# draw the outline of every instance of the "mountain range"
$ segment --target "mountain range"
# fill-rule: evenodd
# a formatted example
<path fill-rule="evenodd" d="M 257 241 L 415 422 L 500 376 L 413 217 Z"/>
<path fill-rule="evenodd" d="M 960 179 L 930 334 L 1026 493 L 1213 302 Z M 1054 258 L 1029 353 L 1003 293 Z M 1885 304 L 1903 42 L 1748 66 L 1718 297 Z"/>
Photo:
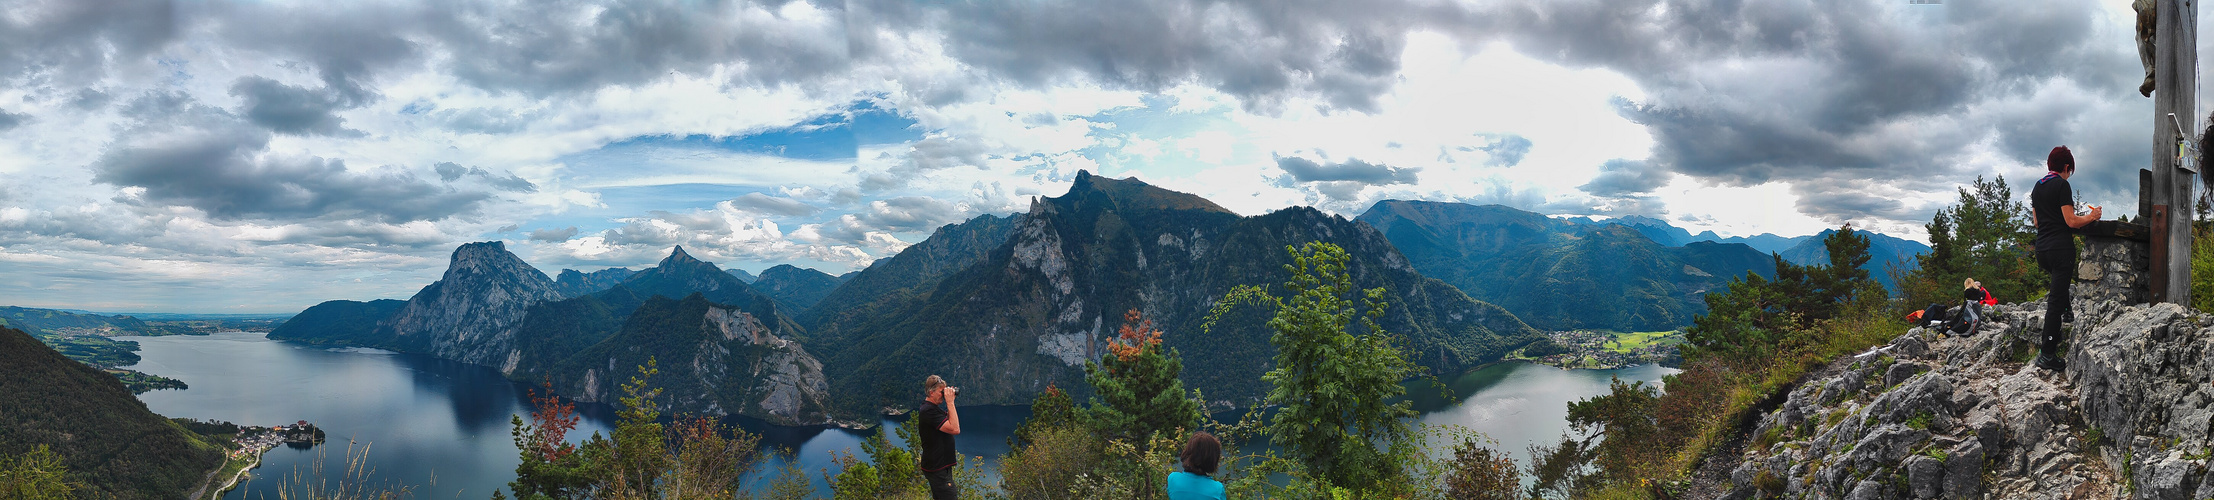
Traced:
<path fill-rule="evenodd" d="M 961 385 L 971 404 L 1021 404 L 1049 385 L 1082 387 L 1083 364 L 1100 353 L 1126 311 L 1136 308 L 1168 332 L 1163 341 L 1187 355 L 1185 378 L 1219 406 L 1243 405 L 1262 395 L 1272 354 L 1265 311 L 1241 310 L 1209 332 L 1199 326 L 1215 300 L 1239 284 L 1274 288 L 1288 279 L 1289 247 L 1316 240 L 1345 247 L 1357 286 L 1385 288 L 1389 307 L 1379 323 L 1405 338 L 1412 359 L 1438 373 L 1457 373 L 1535 340 L 1539 334 L 1506 310 L 1468 297 L 1452 286 L 1420 275 L 1381 233 L 1361 223 L 1300 206 L 1254 217 L 1241 216 L 1197 196 L 1084 172 L 1063 196 L 1034 200 L 1028 213 L 1011 216 L 986 215 L 939 229 L 928 239 L 845 277 L 785 265 L 766 270 L 751 284 L 678 248 L 657 265 L 614 280 L 572 270 L 550 280 L 493 241 L 458 247 L 444 276 L 404 303 L 332 301 L 305 310 L 271 338 L 396 349 L 495 367 L 518 381 L 550 384 L 556 392 L 585 401 L 612 401 L 617 385 L 649 358 L 659 361 L 665 402 L 672 411 L 746 415 L 789 426 L 854 420 L 914 403 L 914 387 L 925 375 L 939 374 Z"/>
<path fill-rule="evenodd" d="M 1125 311 L 1136 309 L 1164 331 L 1164 344 L 1185 356 L 1184 382 L 1203 391 L 1216 406 L 1246 404 L 1267 390 L 1260 377 L 1273 362 L 1265 311 L 1242 311 L 1205 332 L 1200 326 L 1213 303 L 1237 285 L 1261 285 L 1278 294 L 1289 276 L 1287 247 L 1313 241 L 1335 243 L 1351 255 L 1351 275 L 1359 288 L 1384 287 L 1389 308 L 1379 323 L 1407 339 L 1411 358 L 1437 373 L 1458 373 L 1536 339 L 1538 333 L 1501 308 L 1472 299 L 1443 282 L 1421 276 L 1382 234 L 1366 225 L 1301 206 L 1257 216 L 1241 216 L 1200 197 L 1155 187 L 1134 179 L 1110 179 L 1080 172 L 1064 196 L 1034 200 L 1026 213 L 1010 218 L 984 216 L 936 232 L 930 239 L 860 272 L 804 317 L 811 346 L 833 366 L 831 389 L 845 412 L 875 411 L 912 405 L 922 378 L 935 373 L 962 387 L 964 397 L 981 404 L 1021 404 L 1050 384 L 1081 388 L 1082 365 L 1099 354 Z"/>
<path fill-rule="evenodd" d="M 1383 233 L 1422 274 L 1446 281 L 1474 298 L 1500 305 L 1537 328 L 1549 330 L 1590 329 L 1625 331 L 1669 330 L 1689 324 L 1693 315 L 1705 312 L 1704 293 L 1722 288 L 1730 280 L 1750 273 L 1774 277 L 1774 258 L 1741 243 L 1696 242 L 1674 247 L 1659 243 L 1629 224 L 1580 223 L 1497 205 L 1478 206 L 1456 203 L 1390 200 L 1377 203 L 1357 219 Z"/>
<path fill-rule="evenodd" d="M 1787 237 L 1767 233 L 1751 236 L 1720 237 L 1711 230 L 1694 234 L 1661 220 L 1642 216 L 1627 216 L 1599 220 L 1583 217 L 1565 218 L 1561 220 L 1584 226 L 1617 225 L 1631 228 L 1662 246 L 1684 246 L 1695 242 L 1736 243 L 1744 244 L 1759 252 L 1780 254 L 1787 262 L 1800 265 L 1828 265 L 1828 256 L 1822 240 L 1837 230 L 1829 229 L 1810 235 Z M 1869 238 L 1871 259 L 1861 267 L 1894 294 L 1899 290 L 1889 272 L 1891 268 L 1911 269 L 1916 263 L 1915 257 L 1932 250 L 1927 244 L 1864 230 L 1857 233 Z"/>
<path fill-rule="evenodd" d="M 1773 275 L 1774 257 L 1745 244 L 1696 241 L 1667 246 L 1650 235 L 1673 237 L 1664 223 L 1634 219 L 1564 220 L 1497 206 L 1390 201 L 1352 220 L 1300 206 L 1245 217 L 1197 196 L 1081 171 L 1063 196 L 1034 199 L 1024 214 L 980 216 L 937 229 L 931 236 L 861 270 L 838 276 L 785 264 L 752 276 L 693 258 L 680 247 L 650 269 L 565 270 L 552 280 L 493 241 L 458 247 L 444 276 L 406 301 L 330 301 L 301 312 L 271 338 L 389 348 L 479 364 L 582 401 L 607 401 L 647 358 L 659 361 L 664 402 L 671 411 L 744 415 L 786 425 L 868 421 L 868 415 L 913 405 L 920 379 L 936 373 L 961 386 L 970 404 L 1023 404 L 1049 385 L 1082 389 L 1083 363 L 1098 357 L 1127 311 L 1137 310 L 1165 332 L 1164 343 L 1186 356 L 1184 380 L 1220 408 L 1246 405 L 1263 394 L 1273 354 L 1266 310 L 1234 309 L 1210 331 L 1201 327 L 1214 302 L 1239 285 L 1259 285 L 1277 294 L 1289 276 L 1287 248 L 1318 240 L 1345 248 L 1357 287 L 1384 289 L 1387 308 L 1379 323 L 1402 338 L 1411 359 L 1436 374 L 1459 373 L 1540 338 L 1537 327 L 1645 330 L 1680 327 L 1702 308 L 1701 294 L 1746 273 Z"/>

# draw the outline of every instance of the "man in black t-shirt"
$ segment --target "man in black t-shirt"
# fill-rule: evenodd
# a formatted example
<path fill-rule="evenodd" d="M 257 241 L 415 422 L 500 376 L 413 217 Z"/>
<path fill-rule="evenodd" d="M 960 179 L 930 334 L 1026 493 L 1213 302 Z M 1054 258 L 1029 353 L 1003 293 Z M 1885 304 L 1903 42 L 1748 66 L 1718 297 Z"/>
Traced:
<path fill-rule="evenodd" d="M 2070 286 L 2075 269 L 2076 252 L 2072 232 L 2101 218 L 2101 207 L 2089 206 L 2086 215 L 2077 215 L 2069 180 L 2075 170 L 2072 154 L 2064 145 L 2053 149 L 2048 158 L 2048 174 L 2037 183 L 2031 194 L 2031 209 L 2037 233 L 2034 243 L 2038 264 L 2048 275 L 2047 304 L 2039 355 L 2035 363 L 2041 368 L 2060 372 L 2066 367 L 2058 352 L 2062 321 L 2072 321 Z"/>
<path fill-rule="evenodd" d="M 960 434 L 960 423 L 955 403 L 958 388 L 949 388 L 939 375 L 931 375 L 925 380 L 926 398 L 918 408 L 915 418 L 920 419 L 921 470 L 929 485 L 933 500 L 952 500 L 958 498 L 959 491 L 952 481 L 953 470 L 959 461 L 953 436 Z"/>

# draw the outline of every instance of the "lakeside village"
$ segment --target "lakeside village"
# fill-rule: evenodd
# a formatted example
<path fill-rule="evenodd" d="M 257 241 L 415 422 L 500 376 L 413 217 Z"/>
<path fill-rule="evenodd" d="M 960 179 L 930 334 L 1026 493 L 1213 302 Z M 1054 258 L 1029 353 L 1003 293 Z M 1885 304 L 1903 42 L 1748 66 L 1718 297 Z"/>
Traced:
<path fill-rule="evenodd" d="M 1562 368 L 1577 369 L 1617 369 L 1650 363 L 1673 367 L 1681 364 L 1679 345 L 1683 343 L 1685 332 L 1680 329 L 1672 331 L 1622 333 L 1591 330 L 1577 330 L 1546 332 L 1547 338 L 1533 343 L 1505 356 L 1505 360 L 1520 360 Z"/>
<path fill-rule="evenodd" d="M 292 424 L 266 427 L 258 426 L 239 426 L 226 422 L 203 422 L 187 419 L 177 419 L 179 423 L 196 432 L 216 436 L 231 435 L 226 465 L 215 477 L 225 478 L 221 486 L 213 490 L 210 498 L 219 498 L 222 494 L 235 488 L 250 476 L 249 471 L 260 465 L 262 455 L 280 444 L 301 449 L 311 448 L 325 441 L 326 435 L 322 429 L 304 420 Z"/>

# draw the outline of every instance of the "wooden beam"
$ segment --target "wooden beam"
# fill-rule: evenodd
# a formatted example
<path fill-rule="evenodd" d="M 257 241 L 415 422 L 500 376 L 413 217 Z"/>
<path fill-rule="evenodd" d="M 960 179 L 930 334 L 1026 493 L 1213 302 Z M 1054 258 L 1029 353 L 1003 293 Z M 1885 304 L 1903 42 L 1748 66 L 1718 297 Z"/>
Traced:
<path fill-rule="evenodd" d="M 2193 188 L 2198 183 L 2186 169 L 2189 158 L 2179 154 L 2181 144 L 2196 127 L 2198 118 L 2195 110 L 2196 42 L 2196 8 L 2194 0 L 2157 0 L 2157 30 L 2155 35 L 2154 160 L 2151 191 L 2140 194 L 2154 205 L 2165 205 L 2168 210 L 2155 210 L 2163 220 L 2151 221 L 2154 228 L 2165 229 L 2153 239 L 2164 247 L 2154 249 L 2152 292 L 2155 301 L 2189 304 L 2191 233 L 2194 201 Z"/>

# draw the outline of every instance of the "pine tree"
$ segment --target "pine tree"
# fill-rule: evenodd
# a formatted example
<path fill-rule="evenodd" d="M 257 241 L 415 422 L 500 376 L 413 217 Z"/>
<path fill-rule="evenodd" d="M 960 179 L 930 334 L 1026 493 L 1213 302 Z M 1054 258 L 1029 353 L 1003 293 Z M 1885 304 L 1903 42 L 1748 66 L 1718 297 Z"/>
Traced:
<path fill-rule="evenodd" d="M 2024 301 L 2043 291 L 2046 274 L 2036 265 L 2030 248 L 2035 234 L 2028 208 L 2020 201 L 2012 198 L 2011 190 L 2002 176 L 1990 182 L 1978 177 L 1972 186 L 1959 189 L 1959 200 L 1955 205 L 1939 210 L 1925 227 L 1930 237 L 1931 251 L 1917 257 L 1915 269 L 1903 272 L 1898 282 L 1905 299 L 1902 306 L 1907 310 L 1917 310 L 1931 303 L 1953 304 L 1960 300 L 1960 285 L 1965 278 L 1977 279 L 1994 295 L 2005 301 Z"/>
<path fill-rule="evenodd" d="M 1126 312 L 1124 325 L 1118 329 L 1118 338 L 1109 343 L 1109 353 L 1095 362 L 1086 362 L 1086 377 L 1096 394 L 1084 417 L 1091 428 L 1106 435 L 1135 441 L 1196 429 L 1204 417 L 1197 402 L 1178 378 L 1182 368 L 1180 352 L 1161 346 L 1161 333 L 1135 309 Z"/>
<path fill-rule="evenodd" d="M 1033 441 L 1038 434 L 1054 429 L 1069 426 L 1078 423 L 1080 417 L 1073 403 L 1072 398 L 1055 386 L 1049 385 L 1032 404 L 1030 417 L 1017 427 L 1008 439 L 1010 449 L 1019 449 Z"/>
<path fill-rule="evenodd" d="M 1410 445 L 1410 429 L 1403 419 L 1415 415 L 1410 401 L 1387 402 L 1405 392 L 1400 382 L 1415 375 L 1418 368 L 1402 356 L 1391 335 L 1374 321 L 1384 313 L 1384 289 L 1355 290 L 1348 272 L 1348 253 L 1330 243 L 1311 242 L 1299 248 L 1287 248 L 1295 262 L 1286 268 L 1294 275 L 1285 285 L 1289 298 L 1280 301 L 1269 327 L 1274 331 L 1270 340 L 1278 350 L 1274 368 L 1263 376 L 1274 385 L 1264 402 L 1281 408 L 1267 425 L 1271 441 L 1330 485 L 1364 492 L 1391 486 L 1401 473 L 1392 459 Z M 1357 292 L 1366 311 L 1356 315 L 1354 297 Z M 1361 334 L 1352 331 L 1357 317 Z M 1390 450 L 1377 450 L 1376 444 L 1391 446 Z"/>

